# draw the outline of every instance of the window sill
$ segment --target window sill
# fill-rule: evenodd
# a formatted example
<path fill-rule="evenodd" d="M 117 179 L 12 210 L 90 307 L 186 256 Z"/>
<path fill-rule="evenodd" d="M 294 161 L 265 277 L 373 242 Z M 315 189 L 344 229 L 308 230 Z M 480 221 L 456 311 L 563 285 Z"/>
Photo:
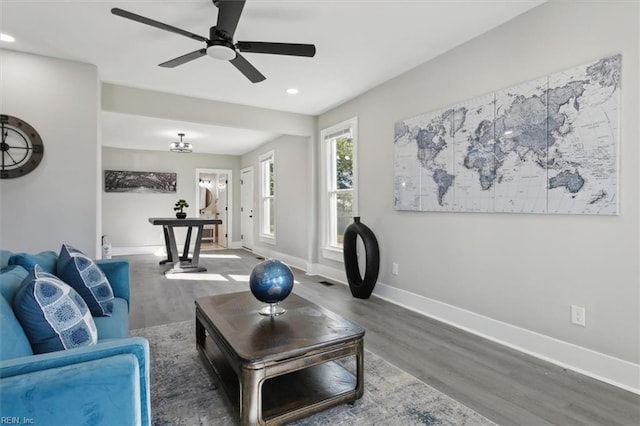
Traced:
<path fill-rule="evenodd" d="M 276 240 L 275 236 L 263 235 L 259 235 L 259 239 L 260 241 L 268 244 L 274 245 L 276 244 Z"/>
<path fill-rule="evenodd" d="M 322 253 L 323 257 L 332 260 L 343 263 L 344 261 L 343 255 L 343 251 L 341 248 L 331 247 L 323 247 L 322 249 Z"/>

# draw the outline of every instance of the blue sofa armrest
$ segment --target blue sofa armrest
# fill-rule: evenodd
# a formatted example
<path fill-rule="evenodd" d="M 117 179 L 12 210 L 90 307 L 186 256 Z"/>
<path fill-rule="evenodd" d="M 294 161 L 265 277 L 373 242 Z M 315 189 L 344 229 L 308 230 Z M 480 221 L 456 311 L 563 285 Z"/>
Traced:
<path fill-rule="evenodd" d="M 79 363 L 1 379 L 0 395 L 3 402 L 0 412 L 4 424 L 9 419 L 17 419 L 9 422 L 18 424 L 65 425 L 142 425 L 139 383 L 139 368 L 136 357 L 131 354 L 123 354 L 102 359 Z"/>
<path fill-rule="evenodd" d="M 110 405 L 115 411 L 121 410 L 120 416 L 134 412 L 139 407 L 141 425 L 150 425 L 151 418 L 149 372 L 149 345 L 146 339 L 138 337 L 105 341 L 95 345 L 44 354 L 22 357 L 0 362 L 0 398 L 2 405 L 0 416 L 12 416 L 32 418 L 36 424 L 129 424 L 130 422 L 121 423 L 102 416 L 113 415 Z M 120 393 L 120 388 L 131 389 L 123 398 L 119 396 L 101 406 L 92 393 L 107 395 L 111 392 Z M 70 413 L 63 422 L 51 421 L 52 416 L 75 411 L 74 416 L 89 416 L 87 421 L 70 422 Z M 65 390 L 59 398 L 47 392 L 40 392 L 40 388 L 55 390 L 54 394 L 61 390 Z M 121 408 L 116 408 L 127 398 L 132 400 Z M 6 410 L 19 410 L 25 407 L 25 411 L 10 413 Z M 131 370 L 135 366 L 136 374 L 131 375 Z M 56 404 L 65 404 L 63 410 Z M 32 407 L 34 411 L 27 411 L 26 407 Z M 111 389 L 102 391 L 101 386 Z M 29 398 L 37 399 L 29 402 Z M 112 378 L 116 370 L 116 377 Z"/>
<path fill-rule="evenodd" d="M 114 296 L 125 299 L 130 307 L 130 277 L 129 264 L 127 260 L 117 259 L 106 259 L 102 260 L 96 260 L 95 262 L 105 274 L 114 292 Z"/>

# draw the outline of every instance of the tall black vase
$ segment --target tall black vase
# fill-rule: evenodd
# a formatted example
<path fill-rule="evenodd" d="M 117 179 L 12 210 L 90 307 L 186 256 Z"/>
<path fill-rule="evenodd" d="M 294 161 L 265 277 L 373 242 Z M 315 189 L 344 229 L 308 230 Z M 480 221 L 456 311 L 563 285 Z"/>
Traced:
<path fill-rule="evenodd" d="M 360 217 L 354 217 L 354 222 L 347 227 L 344 234 L 343 249 L 344 263 L 348 282 L 353 297 L 364 299 L 369 298 L 376 284 L 379 271 L 379 248 L 377 240 L 373 232 L 367 226 L 360 222 Z M 366 266 L 364 277 L 362 277 L 358 263 L 357 253 L 356 248 L 358 235 L 362 240 L 365 248 Z"/>

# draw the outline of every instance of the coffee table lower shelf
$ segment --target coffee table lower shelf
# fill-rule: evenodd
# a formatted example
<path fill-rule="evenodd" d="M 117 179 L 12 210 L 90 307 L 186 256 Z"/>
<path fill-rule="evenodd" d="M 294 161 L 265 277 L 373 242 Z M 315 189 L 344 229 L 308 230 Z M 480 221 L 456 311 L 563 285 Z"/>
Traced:
<path fill-rule="evenodd" d="M 357 382 L 357 377 L 335 361 L 329 361 L 299 370 L 266 379 L 262 385 L 262 419 L 266 425 L 280 424 L 305 417 L 341 403 L 351 403 L 358 399 Z M 240 407 L 240 389 L 238 376 L 215 343 L 207 333 L 203 346 L 197 346 L 206 364 L 212 371 L 225 391 L 229 401 L 239 413 Z"/>

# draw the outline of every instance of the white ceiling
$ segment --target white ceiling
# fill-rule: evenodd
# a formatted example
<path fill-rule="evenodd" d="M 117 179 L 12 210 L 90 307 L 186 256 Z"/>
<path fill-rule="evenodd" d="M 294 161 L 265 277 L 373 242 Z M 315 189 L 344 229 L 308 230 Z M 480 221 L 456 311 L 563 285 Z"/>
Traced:
<path fill-rule="evenodd" d="M 542 0 L 247 0 L 234 40 L 314 43 L 317 50 L 315 58 L 305 58 L 247 53 L 243 55 L 268 79 L 254 85 L 230 64 L 206 56 L 172 69 L 160 68 L 157 64 L 203 47 L 201 42 L 112 15 L 109 9 L 116 7 L 207 37 L 211 26 L 216 25 L 217 9 L 210 0 L 146 0 L 116 1 L 94 0 L 0 0 L 0 31 L 16 37 L 16 42 L 0 46 L 5 48 L 95 64 L 103 82 L 220 101 L 312 115 L 318 115 L 541 4 Z M 116 137 L 124 132 L 143 149 L 161 149 L 177 138 L 177 132 L 187 133 L 185 140 L 193 143 L 197 152 L 241 154 L 277 136 L 271 133 L 138 117 L 104 112 L 103 117 L 103 144 L 116 147 L 123 138 Z M 285 90 L 290 87 L 298 87 L 300 94 L 288 95 Z M 158 148 L 160 139 L 165 146 Z"/>

